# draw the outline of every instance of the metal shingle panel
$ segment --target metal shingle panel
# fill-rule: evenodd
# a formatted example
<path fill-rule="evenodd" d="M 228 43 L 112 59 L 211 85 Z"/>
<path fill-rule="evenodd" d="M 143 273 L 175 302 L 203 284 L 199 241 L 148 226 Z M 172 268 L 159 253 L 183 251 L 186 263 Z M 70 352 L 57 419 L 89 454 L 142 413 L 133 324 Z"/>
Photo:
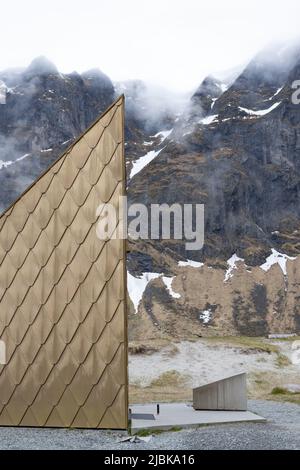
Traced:
<path fill-rule="evenodd" d="M 124 139 L 124 105 L 122 97 L 72 145 L 70 149 L 0 217 L 0 336 L 7 344 L 7 364 L 0 367 L 0 425 L 117 428 L 127 428 L 128 387 L 127 382 L 127 345 L 125 291 L 125 245 L 123 240 L 99 240 L 96 234 L 97 220 L 96 211 L 100 204 L 110 201 L 118 210 L 119 198 L 125 190 Z"/>

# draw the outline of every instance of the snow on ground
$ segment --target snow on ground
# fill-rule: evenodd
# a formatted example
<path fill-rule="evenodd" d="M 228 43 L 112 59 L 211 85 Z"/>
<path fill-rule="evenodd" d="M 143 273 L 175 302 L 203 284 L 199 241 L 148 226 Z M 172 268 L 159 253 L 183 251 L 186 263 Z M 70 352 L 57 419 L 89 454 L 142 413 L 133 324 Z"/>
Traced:
<path fill-rule="evenodd" d="M 181 294 L 173 291 L 172 284 L 175 276 L 171 277 L 165 276 L 159 273 L 144 273 L 139 277 L 134 277 L 128 271 L 127 283 L 129 295 L 135 307 L 135 312 L 137 312 L 139 303 L 148 284 L 152 280 L 161 277 L 170 295 L 175 299 L 181 298 Z M 265 263 L 259 267 L 265 271 L 268 271 L 274 264 L 278 264 L 282 270 L 283 273 L 286 277 L 287 272 L 286 265 L 287 260 L 295 260 L 297 257 L 292 257 L 272 249 L 272 254 L 267 258 Z M 226 271 L 224 278 L 224 283 L 234 276 L 234 271 L 238 269 L 237 264 L 239 261 L 244 263 L 244 259 L 239 257 L 234 253 L 227 261 L 228 268 Z M 177 262 L 179 267 L 188 267 L 199 268 L 205 265 L 203 263 L 190 260 Z M 204 323 L 208 323 L 210 321 L 212 312 L 209 310 L 205 310 L 198 316 Z M 0 169 L 1 167 L 1 160 L 0 162 Z"/>
<path fill-rule="evenodd" d="M 208 116 L 200 120 L 199 123 L 204 125 L 208 125 L 215 121 L 215 119 L 216 119 L 218 115 L 212 115 Z"/>
<path fill-rule="evenodd" d="M 15 162 L 11 161 L 6 161 L 0 160 L 0 171 L 2 168 L 6 168 Z"/>
<path fill-rule="evenodd" d="M 267 101 L 270 101 L 281 92 L 284 87 L 283 86 L 279 88 L 278 88 L 276 92 L 269 98 L 268 99 Z"/>
<path fill-rule="evenodd" d="M 130 298 L 134 305 L 135 309 L 135 313 L 137 313 L 139 303 L 147 286 L 150 281 L 157 278 L 162 275 L 158 273 L 143 273 L 141 277 L 137 278 L 133 276 L 128 272 L 127 275 L 127 287 Z"/>
<path fill-rule="evenodd" d="M 16 159 L 16 161 L 21 161 L 31 155 L 29 154 L 24 154 L 24 155 Z"/>
<path fill-rule="evenodd" d="M 155 142 L 153 141 L 144 141 L 143 144 L 145 146 L 150 146 Z"/>
<path fill-rule="evenodd" d="M 272 249 L 272 254 L 268 257 L 267 258 L 265 263 L 260 266 L 264 271 L 268 271 L 274 264 L 278 264 L 282 270 L 284 275 L 288 274 L 287 273 L 286 268 L 286 264 L 287 260 L 294 260 L 297 258 L 295 257 L 291 257 L 285 254 L 283 254 L 274 249 Z"/>
<path fill-rule="evenodd" d="M 161 142 L 162 142 L 172 133 L 173 129 L 173 128 L 170 130 L 161 131 L 154 135 L 153 137 L 158 138 L 156 137 L 161 137 Z"/>
<path fill-rule="evenodd" d="M 197 262 L 192 260 L 189 260 L 185 261 L 179 261 L 178 264 L 179 267 L 186 267 L 188 266 L 196 268 L 202 267 L 204 264 L 205 263 Z"/>
<path fill-rule="evenodd" d="M 209 323 L 210 319 L 211 321 L 212 313 L 210 309 L 209 309 L 207 310 L 201 311 L 203 312 L 199 314 L 199 319 L 205 324 Z"/>
<path fill-rule="evenodd" d="M 270 107 L 264 110 L 257 110 L 257 111 L 245 108 L 239 106 L 239 108 L 240 110 L 245 112 L 250 115 L 257 116 L 263 116 L 269 113 L 278 107 L 281 103 L 281 101 L 276 103 L 275 103 Z"/>
<path fill-rule="evenodd" d="M 182 296 L 178 293 L 174 292 L 172 288 L 172 284 L 174 277 L 167 277 L 163 276 L 162 279 L 164 283 L 167 288 L 169 293 L 172 297 L 176 299 L 181 297 Z"/>
<path fill-rule="evenodd" d="M 172 284 L 174 277 L 168 277 L 161 275 L 163 274 L 148 272 L 149 273 L 144 273 L 139 277 L 135 277 L 128 272 L 127 275 L 127 287 L 129 296 L 133 303 L 135 308 L 135 313 L 137 313 L 139 304 L 143 296 L 145 290 L 148 284 L 151 280 L 156 279 L 161 277 L 169 293 L 173 298 L 177 299 L 181 297 L 181 295 L 173 291 Z"/>
<path fill-rule="evenodd" d="M 224 83 L 219 84 L 217 85 L 221 90 L 223 94 L 226 90 L 227 92 L 228 86 L 228 85 Z"/>
<path fill-rule="evenodd" d="M 2 168 L 6 168 L 11 165 L 15 163 L 16 162 L 17 162 L 21 161 L 26 158 L 31 154 L 26 154 L 18 158 L 14 161 L 4 161 L 0 160 L 0 171 Z"/>
<path fill-rule="evenodd" d="M 211 109 L 212 110 L 214 106 L 216 101 L 217 101 L 218 98 L 212 98 Z"/>
<path fill-rule="evenodd" d="M 130 179 L 138 173 L 146 166 L 155 158 L 156 158 L 163 149 L 161 149 L 157 151 L 152 150 L 150 151 L 145 155 L 134 161 L 133 164 L 129 177 Z"/>
<path fill-rule="evenodd" d="M 240 258 L 235 254 L 233 254 L 231 258 L 227 260 L 228 268 L 225 274 L 224 281 L 225 283 L 229 279 L 233 277 L 233 272 L 236 268 L 237 269 L 236 263 L 240 261 L 244 262 L 244 259 Z"/>

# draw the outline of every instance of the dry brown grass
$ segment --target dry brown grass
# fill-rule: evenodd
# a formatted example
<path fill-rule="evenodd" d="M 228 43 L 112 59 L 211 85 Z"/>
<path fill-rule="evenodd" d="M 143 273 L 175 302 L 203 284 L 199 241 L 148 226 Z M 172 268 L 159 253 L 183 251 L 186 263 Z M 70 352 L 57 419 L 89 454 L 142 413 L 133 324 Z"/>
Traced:
<path fill-rule="evenodd" d="M 158 377 L 151 382 L 150 386 L 155 387 L 166 387 L 170 386 L 175 387 L 184 387 L 186 384 L 188 377 L 188 376 L 180 374 L 178 371 L 174 370 L 170 370 L 163 373 Z"/>
<path fill-rule="evenodd" d="M 175 343 L 169 340 L 161 339 L 156 340 L 148 340 L 146 345 L 144 342 L 138 341 L 133 341 L 129 342 L 128 348 L 129 354 L 133 356 L 136 355 L 150 355 L 158 352 L 162 350 L 164 356 L 172 357 L 179 352 L 178 348 Z"/>
<path fill-rule="evenodd" d="M 187 401 L 188 402 L 192 400 L 192 391 L 189 389 L 169 387 L 140 387 L 136 385 L 130 385 L 129 390 L 129 402 L 132 404 L 152 403 L 173 402 Z"/>
<path fill-rule="evenodd" d="M 173 369 L 169 371 L 165 372 L 151 382 L 149 386 L 143 387 L 137 384 L 130 385 L 129 390 L 129 399 L 130 403 L 172 402 L 179 401 L 190 401 L 192 398 L 192 391 L 186 384 L 189 377 L 187 375 L 183 375 Z"/>
<path fill-rule="evenodd" d="M 279 348 L 275 345 L 271 343 L 268 339 L 261 337 L 232 336 L 219 336 L 217 337 L 206 337 L 205 339 L 210 343 L 215 343 L 220 344 L 224 346 L 232 346 L 244 349 L 248 349 L 249 351 L 273 353 L 279 353 Z"/>
<path fill-rule="evenodd" d="M 249 375 L 248 386 L 248 392 L 249 398 L 282 401 L 287 401 L 300 404 L 300 393 L 292 393 L 288 392 L 285 388 L 286 383 L 298 383 L 298 376 L 291 374 L 286 374 L 270 372 L 257 372 Z M 276 393 L 276 392 L 284 391 L 284 393 Z"/>

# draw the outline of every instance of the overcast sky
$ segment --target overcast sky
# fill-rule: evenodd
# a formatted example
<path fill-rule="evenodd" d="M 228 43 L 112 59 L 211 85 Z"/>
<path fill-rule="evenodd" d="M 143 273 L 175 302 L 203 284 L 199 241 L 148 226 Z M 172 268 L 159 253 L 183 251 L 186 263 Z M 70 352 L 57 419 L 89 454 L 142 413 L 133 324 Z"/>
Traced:
<path fill-rule="evenodd" d="M 11 0 L 0 4 L 0 41 L 1 47 L 0 68 L 26 66 L 35 56 L 44 55 L 54 62 L 62 72 L 81 71 L 97 67 L 110 76 L 114 80 L 141 78 L 177 90 L 187 91 L 198 85 L 205 75 L 216 70 L 225 70 L 245 62 L 263 46 L 274 40 L 287 38 L 299 32 L 300 0 L 285 0 L 281 2 L 274 0 L 73 0 Z"/>

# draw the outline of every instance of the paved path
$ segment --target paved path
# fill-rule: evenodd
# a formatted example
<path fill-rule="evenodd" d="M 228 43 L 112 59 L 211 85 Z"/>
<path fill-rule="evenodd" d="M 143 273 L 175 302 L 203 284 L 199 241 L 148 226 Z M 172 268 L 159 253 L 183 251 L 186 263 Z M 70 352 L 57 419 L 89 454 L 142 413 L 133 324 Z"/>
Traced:
<path fill-rule="evenodd" d="M 191 430 L 184 430 L 176 432 L 167 432 L 153 437 L 149 443 L 119 443 L 120 439 L 124 437 L 124 433 L 88 430 L 38 429 L 34 428 L 0 428 L 0 449 L 105 449 L 109 450 L 124 449 L 185 449 L 189 450 L 202 449 L 300 449 L 300 405 L 267 401 L 249 401 L 249 410 L 268 418 L 268 423 L 250 423 L 229 425 L 214 425 Z"/>
<path fill-rule="evenodd" d="M 131 427 L 132 433 L 137 433 L 146 430 L 150 433 L 156 430 L 170 430 L 173 428 L 189 429 L 187 428 L 197 428 L 202 425 L 222 424 L 248 422 L 264 422 L 265 418 L 249 411 L 235 411 L 207 410 L 195 411 L 191 404 L 181 403 L 162 403 L 160 406 L 160 413 L 157 415 L 155 404 L 134 405 L 131 407 L 132 411 Z"/>

